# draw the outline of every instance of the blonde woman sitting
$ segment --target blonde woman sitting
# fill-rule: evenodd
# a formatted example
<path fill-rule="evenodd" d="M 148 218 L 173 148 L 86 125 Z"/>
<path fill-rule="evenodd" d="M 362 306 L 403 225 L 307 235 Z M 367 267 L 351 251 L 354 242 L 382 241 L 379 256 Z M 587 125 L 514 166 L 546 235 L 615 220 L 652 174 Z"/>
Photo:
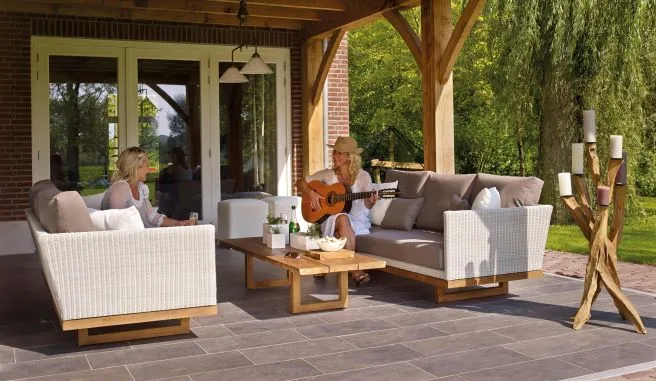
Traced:
<path fill-rule="evenodd" d="M 119 157 L 116 166 L 116 170 L 112 177 L 112 184 L 105 194 L 101 203 L 101 209 L 122 209 L 135 206 L 139 212 L 145 227 L 152 227 L 185 226 L 195 224 L 189 220 L 177 220 L 169 218 L 156 212 L 149 200 L 149 190 L 145 182 L 147 173 L 149 172 L 149 164 L 146 151 L 138 147 L 131 147 L 123 151 Z"/>

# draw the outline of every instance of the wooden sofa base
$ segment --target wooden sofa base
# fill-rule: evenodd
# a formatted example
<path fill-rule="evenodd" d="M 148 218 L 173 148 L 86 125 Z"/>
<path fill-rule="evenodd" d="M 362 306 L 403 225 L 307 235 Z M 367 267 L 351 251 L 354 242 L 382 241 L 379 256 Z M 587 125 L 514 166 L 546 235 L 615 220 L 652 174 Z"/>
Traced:
<path fill-rule="evenodd" d="M 494 296 L 504 295 L 508 294 L 508 282 L 513 280 L 530 279 L 538 278 L 544 276 L 541 270 L 489 276 L 451 280 L 446 280 L 394 267 L 388 265 L 382 270 L 395 275 L 404 277 L 435 286 L 435 302 L 440 303 Z M 498 286 L 485 288 L 473 289 L 463 289 L 461 288 L 494 283 L 498 283 Z"/>
<path fill-rule="evenodd" d="M 78 345 L 82 346 L 92 344 L 115 342 L 190 333 L 190 317 L 213 315 L 217 313 L 217 306 L 208 306 L 130 314 L 62 321 L 62 327 L 63 331 L 77 330 L 78 335 Z M 166 326 L 147 327 L 135 329 L 129 325 L 163 321 L 166 320 L 178 320 L 178 324 Z M 117 326 L 109 332 L 95 333 L 89 329 Z"/>

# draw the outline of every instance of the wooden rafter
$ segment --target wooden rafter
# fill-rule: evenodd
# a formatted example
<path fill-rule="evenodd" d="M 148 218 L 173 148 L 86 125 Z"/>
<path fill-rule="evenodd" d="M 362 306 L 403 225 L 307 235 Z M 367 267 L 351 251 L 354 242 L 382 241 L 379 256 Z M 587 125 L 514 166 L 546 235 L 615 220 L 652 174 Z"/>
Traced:
<path fill-rule="evenodd" d="M 347 9 L 346 4 L 347 0 L 248 0 L 248 6 L 255 5 L 262 5 L 279 7 L 292 8 L 311 9 L 331 11 L 344 11 Z M 239 0 L 221 0 L 222 2 L 239 3 Z M 209 0 L 213 2 L 217 0 Z"/>
<path fill-rule="evenodd" d="M 82 16 L 134 20 L 144 20 L 193 23 L 232 26 L 239 25 L 239 21 L 234 15 L 199 12 L 163 10 L 156 10 L 140 8 L 106 8 L 102 6 L 93 5 L 71 4 L 66 1 L 61 1 L 61 4 L 46 4 L 31 0 L 26 0 L 19 2 L 0 2 L 0 11 L 34 13 L 56 15 Z M 289 29 L 296 30 L 301 29 L 302 25 L 300 20 L 267 17 L 258 17 L 254 16 L 248 18 L 248 26 L 257 27 Z"/>
<path fill-rule="evenodd" d="M 312 87 L 312 101 L 315 106 L 318 102 L 331 66 L 335 55 L 345 34 L 345 30 L 340 29 L 335 31 L 332 35 L 322 59 L 316 78 Z"/>
<path fill-rule="evenodd" d="M 307 38 L 326 38 L 336 30 L 341 29 L 347 30 L 370 23 L 381 17 L 383 13 L 389 11 L 397 9 L 405 9 L 419 5 L 419 0 L 359 0 L 348 2 L 348 8 L 344 12 L 329 14 L 324 14 L 320 23 L 306 23 L 305 34 Z"/>
<path fill-rule="evenodd" d="M 181 106 L 165 91 L 158 85 L 154 83 L 147 83 L 145 84 L 155 91 L 162 99 L 166 101 L 169 105 L 180 117 L 189 127 L 190 121 L 189 116 Z"/>
<path fill-rule="evenodd" d="M 382 14 L 396 30 L 404 41 L 412 54 L 417 64 L 421 67 L 421 51 L 420 40 L 417 34 L 408 22 L 406 18 L 402 16 L 398 9 L 385 12 Z"/>
<path fill-rule="evenodd" d="M 438 77 L 439 81 L 443 84 L 447 82 L 450 76 L 456 61 L 464 44 L 468 37 L 476 21 L 480 15 L 487 0 L 469 0 L 459 19 L 440 60 Z"/>

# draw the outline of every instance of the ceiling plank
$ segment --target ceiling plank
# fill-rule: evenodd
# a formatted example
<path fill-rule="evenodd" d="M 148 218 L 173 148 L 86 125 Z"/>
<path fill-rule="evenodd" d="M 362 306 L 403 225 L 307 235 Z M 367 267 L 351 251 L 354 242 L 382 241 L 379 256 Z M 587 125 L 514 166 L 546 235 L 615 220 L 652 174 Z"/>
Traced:
<path fill-rule="evenodd" d="M 57 15 L 81 16 L 133 20 L 143 20 L 177 22 L 194 23 L 213 25 L 238 26 L 240 21 L 232 15 L 226 15 L 197 12 L 184 12 L 157 10 L 116 8 L 110 9 L 96 6 L 43 4 L 31 2 L 25 1 L 9 3 L 0 2 L 0 11 L 34 13 Z M 260 27 L 299 30 L 302 26 L 301 21 L 297 20 L 256 17 L 249 17 L 248 26 L 253 27 Z"/>
<path fill-rule="evenodd" d="M 448 80 L 462 48 L 470 33 L 475 23 L 483 10 L 486 0 L 469 0 L 458 21 L 455 27 L 439 63 L 438 80 L 444 85 Z"/>
<path fill-rule="evenodd" d="M 307 39 L 318 38 L 328 38 L 335 30 L 342 29 L 347 30 L 370 23 L 380 18 L 382 13 L 397 9 L 406 9 L 416 6 L 421 2 L 418 0 L 358 0 L 349 2 L 345 12 L 335 13 L 324 13 L 320 23 L 305 23 L 304 34 Z"/>
<path fill-rule="evenodd" d="M 347 11 L 346 0 L 248 0 L 248 6 L 255 5 L 262 5 L 279 7 L 312 9 L 330 11 Z M 224 2 L 239 3 L 239 0 L 220 0 Z M 353 2 L 360 1 L 362 0 L 351 0 Z M 219 1 L 219 0 L 209 0 L 210 1 Z"/>
<path fill-rule="evenodd" d="M 410 25 L 405 17 L 397 10 L 391 10 L 393 11 L 384 12 L 383 15 L 397 31 L 404 41 L 412 54 L 418 66 L 421 67 L 421 51 L 420 40 L 416 32 Z"/>
<path fill-rule="evenodd" d="M 64 6 L 78 5 L 83 6 L 92 6 L 110 9 L 122 9 L 164 10 L 171 11 L 198 12 L 236 16 L 239 7 L 239 3 L 232 3 L 228 1 L 181 0 L 165 0 L 147 1 L 142 4 L 133 0 L 28 0 L 24 2 L 31 2 L 43 4 L 50 4 Z M 286 8 L 258 5 L 248 3 L 248 9 L 249 17 L 279 18 L 303 20 L 319 21 L 321 18 L 318 10 L 302 8 Z"/>

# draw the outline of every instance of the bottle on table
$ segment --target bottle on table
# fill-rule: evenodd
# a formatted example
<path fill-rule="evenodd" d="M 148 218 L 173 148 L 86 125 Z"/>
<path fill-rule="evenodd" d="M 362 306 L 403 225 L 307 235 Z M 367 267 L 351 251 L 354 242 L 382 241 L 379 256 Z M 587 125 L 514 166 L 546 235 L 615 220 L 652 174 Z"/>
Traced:
<path fill-rule="evenodd" d="M 298 222 L 297 223 L 296 212 L 296 206 L 292 206 L 291 217 L 289 224 L 289 233 L 296 233 L 300 232 L 300 226 Z"/>

